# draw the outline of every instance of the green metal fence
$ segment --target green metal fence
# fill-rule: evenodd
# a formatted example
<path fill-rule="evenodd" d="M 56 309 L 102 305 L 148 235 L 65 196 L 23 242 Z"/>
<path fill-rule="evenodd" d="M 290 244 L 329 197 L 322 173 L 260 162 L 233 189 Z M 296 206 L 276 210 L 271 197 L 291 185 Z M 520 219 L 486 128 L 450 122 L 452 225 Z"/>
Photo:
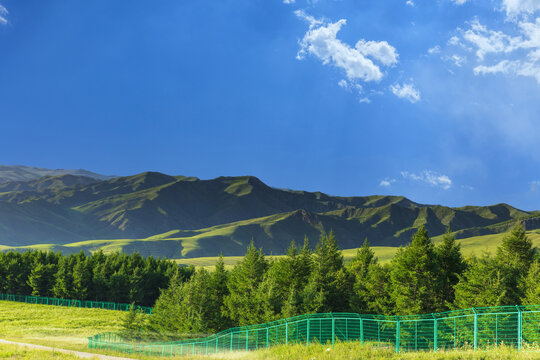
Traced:
<path fill-rule="evenodd" d="M 131 304 L 95 301 L 85 301 L 70 299 L 65 299 L 46 297 L 41 297 L 21 295 L 2 294 L 0 296 L 0 300 L 7 301 L 24 302 L 24 303 L 48 305 L 73 307 L 90 308 L 96 308 L 112 310 L 127 311 L 131 308 Z M 135 305 L 135 308 L 146 314 L 152 314 L 152 307 L 147 307 Z"/>
<path fill-rule="evenodd" d="M 181 341 L 153 343 L 130 342 L 113 333 L 99 334 L 89 338 L 89 348 L 108 349 L 124 352 L 163 356 L 206 355 L 232 351 L 249 351 L 284 344 L 300 343 L 308 346 L 314 343 L 333 344 L 337 341 L 357 341 L 399 351 L 433 351 L 457 349 L 479 349 L 503 344 L 521 349 L 525 346 L 540 344 L 540 305 L 533 306 L 512 306 L 477 308 L 424 315 L 397 316 L 363 315 L 351 313 L 329 313 L 298 316 L 263 324 L 233 328 L 208 337 Z"/>

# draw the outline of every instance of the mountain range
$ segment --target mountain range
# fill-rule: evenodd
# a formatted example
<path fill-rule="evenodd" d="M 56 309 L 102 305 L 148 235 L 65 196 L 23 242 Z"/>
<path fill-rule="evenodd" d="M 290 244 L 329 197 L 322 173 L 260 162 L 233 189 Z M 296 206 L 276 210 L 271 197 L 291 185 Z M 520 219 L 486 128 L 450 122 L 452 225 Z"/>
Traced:
<path fill-rule="evenodd" d="M 528 229 L 540 229 L 540 211 L 523 211 L 506 204 L 452 208 L 444 206 L 419 204 L 401 196 L 385 196 L 381 195 L 350 197 L 331 196 L 320 192 L 295 191 L 270 187 L 254 176 L 223 177 L 207 180 L 183 176 L 172 176 L 155 172 L 147 172 L 131 176 L 111 178 L 84 170 L 52 170 L 23 167 L 0 167 L 0 242 L 4 249 L 28 247 L 74 252 L 82 249 L 92 251 L 101 248 L 105 250 L 138 251 L 142 254 L 180 258 L 215 256 L 220 252 L 228 256 L 242 255 L 251 239 L 267 253 L 282 254 L 293 239 L 300 244 L 306 235 L 313 244 L 321 233 L 333 230 L 341 248 L 358 248 L 366 238 L 373 246 L 399 246 L 407 243 L 418 227 L 424 225 L 432 237 L 444 233 L 448 227 L 460 238 L 503 232 L 519 218 Z"/>

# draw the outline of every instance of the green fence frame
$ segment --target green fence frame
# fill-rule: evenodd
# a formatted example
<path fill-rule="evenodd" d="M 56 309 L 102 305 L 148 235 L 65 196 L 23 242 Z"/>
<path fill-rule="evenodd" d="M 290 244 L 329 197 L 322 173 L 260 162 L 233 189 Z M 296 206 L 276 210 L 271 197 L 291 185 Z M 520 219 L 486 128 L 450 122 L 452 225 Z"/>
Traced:
<path fill-rule="evenodd" d="M 0 296 L 0 300 L 5 301 L 23 302 L 23 303 L 47 305 L 72 307 L 87 308 L 97 308 L 110 310 L 129 311 L 131 307 L 131 304 L 109 302 L 93 301 L 84 301 L 72 299 L 66 299 L 47 297 L 42 297 L 22 295 L 5 294 L 1 293 Z M 150 314 L 152 313 L 152 308 L 148 307 L 135 305 L 136 309 L 143 313 Z"/>
<path fill-rule="evenodd" d="M 497 346 L 502 344 L 522 349 L 525 344 L 533 346 L 540 344 L 540 304 L 529 306 L 510 306 L 475 308 L 433 314 L 400 316 L 364 315 L 352 313 L 330 313 L 303 315 L 263 324 L 232 328 L 208 337 L 181 341 L 152 343 L 130 342 L 115 333 L 99 334 L 89 338 L 89 347 L 93 349 L 106 349 L 129 353 L 137 353 L 169 357 L 187 355 L 207 355 L 235 351 L 247 351 L 270 347 L 276 345 L 297 343 L 309 345 L 314 343 L 333 344 L 337 342 L 359 341 L 363 344 L 369 343 L 382 348 L 393 349 L 397 352 L 404 351 L 433 351 L 459 349 L 476 349 Z"/>

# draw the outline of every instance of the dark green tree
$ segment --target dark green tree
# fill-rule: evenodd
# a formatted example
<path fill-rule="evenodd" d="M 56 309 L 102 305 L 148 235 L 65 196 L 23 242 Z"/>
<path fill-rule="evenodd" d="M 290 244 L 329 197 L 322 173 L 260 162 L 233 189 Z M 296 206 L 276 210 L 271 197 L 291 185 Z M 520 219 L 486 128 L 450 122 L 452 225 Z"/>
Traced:
<path fill-rule="evenodd" d="M 404 248 L 400 248 L 392 261 L 391 283 L 392 287 L 392 299 L 395 304 L 397 314 L 405 314 L 430 313 L 436 311 L 438 307 L 437 300 L 437 296 L 440 287 L 439 280 L 439 267 L 433 243 L 429 237 L 426 229 L 422 225 L 412 238 L 412 242 Z"/>
<path fill-rule="evenodd" d="M 52 290 L 55 283 L 55 279 L 56 267 L 54 264 L 46 264 L 38 263 L 34 265 L 34 266 L 27 281 L 32 290 L 31 295 L 36 296 L 40 296 L 44 297 L 52 295 Z"/>
<path fill-rule="evenodd" d="M 459 276 L 466 270 L 466 265 L 461 252 L 460 245 L 456 243 L 455 239 L 449 228 L 443 238 L 442 242 L 436 248 L 436 252 L 440 268 L 440 285 L 437 303 L 437 311 L 445 311 L 449 309 L 454 300 L 454 288 L 459 280 Z"/>
<path fill-rule="evenodd" d="M 540 260 L 537 259 L 530 265 L 527 277 L 524 279 L 522 284 L 524 297 L 521 302 L 525 305 L 536 305 L 540 304 Z"/>
<path fill-rule="evenodd" d="M 342 254 L 337 245 L 335 237 L 332 231 L 327 235 L 323 234 L 316 248 L 313 261 L 313 269 L 310 280 L 304 291 L 305 298 L 304 303 L 307 309 L 325 312 L 345 312 L 350 310 L 349 300 L 352 290 L 353 280 L 345 268 Z M 307 302 L 313 302 L 311 305 Z M 320 304 L 319 308 L 316 307 Z"/>
<path fill-rule="evenodd" d="M 507 305 L 510 304 L 505 304 L 506 290 L 504 275 L 504 271 L 500 268 L 499 263 L 488 254 L 484 254 L 481 258 L 472 258 L 468 267 L 463 274 L 459 276 L 459 281 L 455 287 L 455 292 L 454 309 L 460 309 L 474 307 L 481 307 Z"/>
<path fill-rule="evenodd" d="M 259 286 L 263 279 L 268 266 L 262 250 L 257 250 L 252 241 L 247 249 L 247 252 L 242 261 L 236 264 L 233 270 L 230 272 L 228 284 L 229 293 L 224 300 L 224 314 L 236 324 L 241 325 L 255 324 L 260 322 L 262 314 L 260 314 L 258 305 L 257 292 Z"/>

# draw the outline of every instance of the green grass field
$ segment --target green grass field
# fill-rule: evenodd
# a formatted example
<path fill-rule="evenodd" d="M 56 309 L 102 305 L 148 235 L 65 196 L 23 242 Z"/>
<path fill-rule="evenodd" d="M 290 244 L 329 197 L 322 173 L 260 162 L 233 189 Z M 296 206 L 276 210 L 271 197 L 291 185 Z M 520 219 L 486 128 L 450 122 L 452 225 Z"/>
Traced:
<path fill-rule="evenodd" d="M 49 346 L 65 349 L 120 356 L 137 359 L 156 359 L 160 357 L 151 357 L 135 354 L 126 354 L 87 348 L 87 337 L 98 333 L 120 331 L 125 312 L 96 309 L 73 308 L 38 305 L 0 301 L 0 338 L 13 341 Z M 308 348 L 303 345 L 278 346 L 270 349 L 251 352 L 226 353 L 207 357 L 181 357 L 186 360 L 197 359 L 234 359 L 257 360 L 282 359 L 316 360 L 333 359 L 337 360 L 354 359 L 459 359 L 540 359 L 539 349 L 518 352 L 514 349 L 504 348 L 476 352 L 468 351 L 459 351 L 432 353 L 428 352 L 395 354 L 394 349 L 379 349 L 367 345 L 363 346 L 356 342 L 350 343 L 338 343 L 334 346 L 313 344 Z M 0 359 L 74 359 L 77 357 L 44 350 L 30 350 L 20 346 L 0 344 Z"/>
<path fill-rule="evenodd" d="M 456 240 L 461 246 L 464 256 L 469 257 L 474 255 L 481 256 L 485 251 L 494 255 L 505 234 L 496 234 L 480 236 Z M 212 269 L 217 260 L 217 257 L 199 257 L 201 258 L 175 259 L 178 263 L 186 265 L 192 265 Z M 374 246 L 372 248 L 381 263 L 384 264 L 391 261 L 399 247 L 388 247 Z M 540 230 L 527 231 L 528 238 L 533 242 L 533 246 L 540 248 Z M 244 257 L 238 256 L 223 257 L 227 268 L 231 268 Z M 346 263 L 352 260 L 356 254 L 357 249 L 346 249 L 342 252 Z M 432 238 L 436 244 L 442 240 L 442 236 Z M 271 256 L 278 259 L 282 255 Z"/>
<path fill-rule="evenodd" d="M 0 359 L 27 360 L 33 360 L 37 359 L 44 360 L 70 360 L 81 359 L 74 355 L 68 354 L 64 354 L 59 352 L 44 350 L 35 350 L 15 345 L 0 344 Z"/>

